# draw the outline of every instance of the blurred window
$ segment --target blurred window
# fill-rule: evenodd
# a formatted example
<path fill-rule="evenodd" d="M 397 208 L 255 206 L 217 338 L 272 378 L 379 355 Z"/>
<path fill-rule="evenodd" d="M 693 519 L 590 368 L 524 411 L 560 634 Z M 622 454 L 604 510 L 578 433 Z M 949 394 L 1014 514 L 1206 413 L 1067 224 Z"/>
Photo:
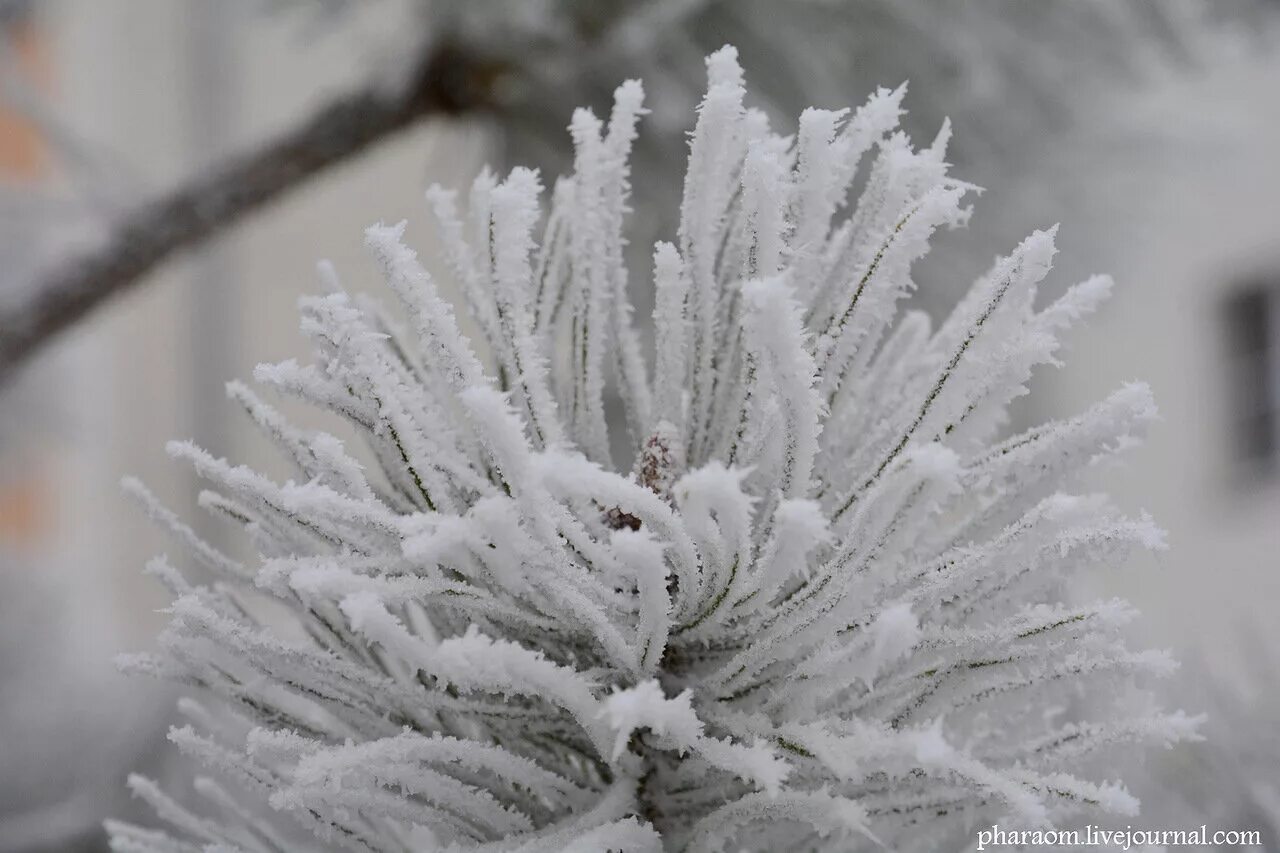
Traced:
<path fill-rule="evenodd" d="M 35 124 L 5 96 L 5 86 L 0 84 L 0 270 L 11 275 L 38 236 L 31 230 L 38 225 L 31 203 L 33 189 L 48 177 L 45 145 Z M 16 437 L 13 416 L 0 418 L 0 555 L 10 549 L 32 547 L 49 535 L 52 509 L 49 478 L 43 467 L 25 453 L 25 443 Z M 21 74 L 25 79 L 19 84 L 40 92 L 46 89 L 50 74 L 47 42 L 32 13 L 32 3 L 21 0 L 0 0 L 0 74 Z M 0 406 L 23 407 L 30 404 L 23 390 L 7 389 L 9 397 L 0 400 Z M 5 287 L 5 279 L 0 277 L 0 288 Z"/>
<path fill-rule="evenodd" d="M 25 80 L 18 84 L 39 91 L 47 88 L 49 73 L 49 59 L 46 41 L 30 13 L 29 3 L 0 3 L 0 47 L 3 51 L 4 73 L 22 74 Z M 0 180 L 9 183 L 39 180 L 45 176 L 45 149 L 38 130 L 22 112 L 0 94 Z"/>
<path fill-rule="evenodd" d="M 1226 301 L 1225 320 L 1228 349 L 1232 438 L 1235 456 L 1244 475 L 1275 475 L 1280 468 L 1280 272 L 1268 279 L 1255 280 L 1232 292 Z"/>

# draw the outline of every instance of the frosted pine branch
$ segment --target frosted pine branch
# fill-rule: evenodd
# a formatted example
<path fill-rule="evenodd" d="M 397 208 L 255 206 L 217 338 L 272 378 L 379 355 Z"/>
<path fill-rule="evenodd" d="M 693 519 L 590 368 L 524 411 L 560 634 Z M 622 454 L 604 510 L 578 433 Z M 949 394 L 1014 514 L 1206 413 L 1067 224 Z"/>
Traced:
<path fill-rule="evenodd" d="M 926 315 L 905 310 L 912 270 L 936 229 L 964 224 L 971 186 L 948 176 L 946 127 L 922 150 L 897 129 L 904 90 L 881 90 L 856 112 L 805 111 L 795 136 L 778 135 L 749 107 L 733 49 L 708 58 L 709 86 L 694 129 L 676 242 L 656 245 L 653 376 L 637 341 L 623 262 L 631 145 L 643 111 L 640 84 L 624 83 L 607 121 L 580 109 L 571 122 L 576 171 L 557 183 L 540 233 L 542 186 L 530 170 L 478 177 L 463 211 L 450 191 L 429 192 L 450 268 L 486 346 L 478 353 L 397 225 L 369 228 L 366 242 L 408 315 L 403 327 L 370 301 L 348 296 L 331 268 L 321 268 L 329 292 L 301 305 L 316 360 L 260 366 L 259 383 L 333 412 L 361 431 L 376 464 L 367 470 L 333 436 L 296 429 L 243 384 L 229 392 L 296 465 L 300 478 L 282 485 L 181 442 L 169 449 L 211 483 L 201 505 L 245 527 L 259 555 L 247 566 L 215 551 L 131 480 L 130 489 L 215 582 L 198 586 L 162 560 L 151 569 L 176 597 L 158 653 L 127 658 L 124 668 L 177 680 L 220 700 L 221 712 L 189 702 L 171 740 L 219 776 L 199 783 L 208 818 L 140 778 L 130 784 L 171 829 L 110 825 L 117 851 L 336 849 L 357 851 L 774 850 L 940 849 L 964 844 L 974 821 L 1042 826 L 1070 817 L 1132 816 L 1138 806 L 1107 763 L 1118 744 L 1169 744 L 1194 736 L 1194 720 L 1116 699 L 1174 667 L 1163 653 L 1128 651 L 1121 636 L 1133 612 L 1120 601 L 1079 602 L 1070 587 L 1077 571 L 1164 544 L 1149 518 L 1123 516 L 1102 496 L 1065 494 L 1073 474 L 1132 446 L 1156 415 L 1146 386 L 1129 385 L 1081 416 L 1004 438 L 1007 408 L 1039 365 L 1056 363 L 1059 335 L 1109 293 L 1109 279 L 1090 279 L 1038 312 L 1033 298 L 1054 257 L 1054 231 L 1036 232 L 998 262 L 935 331 Z M 303 633 L 254 617 L 263 596 L 292 612 Z M 609 423 L 603 399 L 612 381 L 626 403 L 622 423 Z M 613 459 L 611 431 L 624 430 L 633 458 Z"/>

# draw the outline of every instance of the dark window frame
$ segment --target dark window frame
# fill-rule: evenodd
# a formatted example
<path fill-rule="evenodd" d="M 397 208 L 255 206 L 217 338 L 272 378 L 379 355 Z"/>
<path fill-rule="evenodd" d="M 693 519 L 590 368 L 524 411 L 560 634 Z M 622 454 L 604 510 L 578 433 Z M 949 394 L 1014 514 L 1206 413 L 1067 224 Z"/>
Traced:
<path fill-rule="evenodd" d="M 1231 289 L 1222 306 L 1222 320 L 1226 349 L 1226 378 L 1229 401 L 1229 424 L 1232 459 L 1242 475 L 1252 479 L 1262 476 L 1270 478 L 1280 474 L 1280 269 L 1271 274 L 1253 276 Z"/>

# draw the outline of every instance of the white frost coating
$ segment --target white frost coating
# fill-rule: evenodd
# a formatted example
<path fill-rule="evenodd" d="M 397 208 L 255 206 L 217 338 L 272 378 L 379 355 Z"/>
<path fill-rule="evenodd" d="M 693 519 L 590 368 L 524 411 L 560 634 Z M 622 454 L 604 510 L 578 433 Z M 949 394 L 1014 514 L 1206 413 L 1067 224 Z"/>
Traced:
<path fill-rule="evenodd" d="M 457 327 L 452 308 L 440 298 L 429 275 L 417 260 L 416 254 L 402 243 L 406 222 L 402 221 L 393 226 L 377 225 L 366 230 L 366 242 L 382 266 L 387 281 L 413 309 L 428 354 L 439 361 L 450 384 L 459 389 L 483 384 L 482 369 Z"/>
<path fill-rule="evenodd" d="M 781 407 L 781 434 L 769 441 L 763 436 L 757 436 L 752 462 L 759 458 L 780 459 L 777 488 L 787 498 L 804 498 L 812 488 L 813 463 L 817 453 L 823 407 L 815 388 L 816 370 L 813 358 L 809 351 L 800 309 L 785 281 L 775 278 L 746 282 L 743 287 L 743 297 L 746 307 L 747 350 L 754 356 L 752 376 L 748 380 L 748 393 L 756 404 L 775 404 Z"/>
<path fill-rule="evenodd" d="M 807 582 L 811 565 L 807 558 L 811 552 L 832 540 L 829 525 L 819 502 L 807 499 L 787 499 L 779 502 L 774 518 L 770 537 L 758 561 L 757 570 L 750 582 L 751 586 L 747 591 L 751 598 L 750 606 L 755 610 L 771 601 L 785 582 L 797 574 Z M 743 599 L 739 599 L 738 604 L 748 603 Z"/>
<path fill-rule="evenodd" d="M 171 829 L 108 826 L 116 850 L 173 853 L 293 850 L 474 853 L 961 850 L 975 821 L 1034 827 L 1134 815 L 1138 804 L 1109 769 L 1119 749 L 1193 740 L 1200 718 L 1157 710 L 1142 688 L 1175 666 L 1165 654 L 1126 648 L 1127 604 L 1064 595 L 1084 567 L 1121 564 L 1132 550 L 1164 548 L 1164 533 L 1144 514 L 1126 518 L 1102 495 L 1071 495 L 1072 478 L 1134 446 L 1157 417 L 1147 386 L 1129 384 L 1079 416 L 1006 435 L 1008 409 L 1040 366 L 1058 363 L 1061 333 L 1096 309 L 1113 284 L 1094 276 L 1038 311 L 1036 290 L 1054 255 L 1054 231 L 1036 232 L 981 278 L 940 327 L 904 305 L 934 230 L 964 224 L 971 186 L 947 174 L 948 125 L 923 149 L 897 129 L 905 89 L 881 90 L 857 111 L 806 110 L 792 136 L 749 107 L 734 49 L 710 56 L 678 220 L 653 251 L 655 353 L 642 352 L 627 291 L 646 277 L 625 267 L 631 150 L 644 109 L 642 86 L 623 83 L 607 122 L 582 109 L 571 120 L 576 168 L 546 198 L 532 170 L 479 174 L 465 198 L 435 187 L 428 193 L 447 268 L 485 345 L 479 355 L 397 225 L 369 228 L 366 241 L 404 312 L 346 292 L 331 266 L 320 269 L 324 295 L 301 300 L 302 325 L 315 359 L 258 366 L 258 382 L 336 414 L 368 451 L 298 427 L 240 383 L 227 391 L 296 469 L 284 484 L 179 441 L 169 451 L 208 483 L 197 504 L 246 531 L 244 563 L 213 549 L 133 479 L 124 487 L 190 556 L 152 561 L 148 569 L 176 598 L 155 652 L 120 659 L 126 671 L 175 680 L 209 697 L 169 739 L 220 777 L 195 786 L 204 809 L 141 779 L 129 784 Z"/>
<path fill-rule="evenodd" d="M 606 699 L 601 712 L 616 731 L 613 753 L 614 760 L 621 756 L 632 733 L 640 727 L 648 728 L 660 736 L 668 736 L 686 747 L 702 737 L 703 725 L 694 712 L 691 704 L 692 694 L 687 691 L 672 699 L 667 699 L 657 682 L 651 680 L 626 690 L 615 692 Z"/>
<path fill-rule="evenodd" d="M 873 686 L 877 675 L 911 651 L 920 638 L 919 624 L 907 603 L 898 603 L 885 608 L 875 619 L 870 628 L 872 646 L 868 654 L 858 662 L 858 675 L 868 687 Z"/>
<path fill-rule="evenodd" d="M 622 529 L 614 532 L 610 538 L 610 546 L 621 564 L 626 567 L 636 586 L 638 615 L 636 628 L 637 642 L 641 650 L 639 668 L 646 673 L 654 672 L 660 664 L 661 654 L 667 643 L 670 628 L 671 602 L 667 588 L 669 569 L 664 553 L 665 545 L 644 531 Z"/>
<path fill-rule="evenodd" d="M 686 691 L 671 699 L 667 699 L 658 683 L 651 680 L 632 688 L 613 693 L 605 702 L 601 713 L 616 731 L 613 756 L 615 761 L 622 755 L 633 732 L 643 727 L 671 743 L 680 754 L 692 752 L 713 765 L 729 771 L 746 780 L 755 782 L 772 797 L 777 795 L 790 769 L 789 765 L 776 754 L 775 750 L 758 739 L 748 746 L 704 735 L 704 725 L 692 707 L 692 691 Z"/>
<path fill-rule="evenodd" d="M 687 382 L 688 354 L 688 326 L 684 311 L 688 290 L 688 282 L 679 253 L 671 243 L 659 242 L 654 251 L 655 306 L 654 310 L 655 342 L 655 416 L 672 425 L 684 424 L 683 390 Z"/>
<path fill-rule="evenodd" d="M 915 750 L 916 758 L 922 763 L 928 765 L 943 765 L 953 757 L 954 751 L 945 739 L 942 729 L 942 722 L 940 719 L 928 727 L 917 732 L 915 739 Z"/>

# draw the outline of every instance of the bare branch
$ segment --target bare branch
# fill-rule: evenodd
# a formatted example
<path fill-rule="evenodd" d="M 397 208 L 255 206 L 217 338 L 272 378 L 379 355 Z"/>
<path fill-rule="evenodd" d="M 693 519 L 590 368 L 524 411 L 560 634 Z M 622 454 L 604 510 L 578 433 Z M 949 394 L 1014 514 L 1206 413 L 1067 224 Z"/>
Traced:
<path fill-rule="evenodd" d="M 50 340 L 112 296 L 127 289 L 175 253 L 198 244 L 330 166 L 358 154 L 372 144 L 424 118 L 490 109 L 496 81 L 511 69 L 448 44 L 434 44 L 422 52 L 420 63 L 398 83 L 381 82 L 336 98 L 275 139 L 236 156 L 123 216 L 103 241 L 91 249 L 60 261 L 19 290 L 22 295 L 0 306 L 0 384 L 8 379 L 17 367 Z"/>

